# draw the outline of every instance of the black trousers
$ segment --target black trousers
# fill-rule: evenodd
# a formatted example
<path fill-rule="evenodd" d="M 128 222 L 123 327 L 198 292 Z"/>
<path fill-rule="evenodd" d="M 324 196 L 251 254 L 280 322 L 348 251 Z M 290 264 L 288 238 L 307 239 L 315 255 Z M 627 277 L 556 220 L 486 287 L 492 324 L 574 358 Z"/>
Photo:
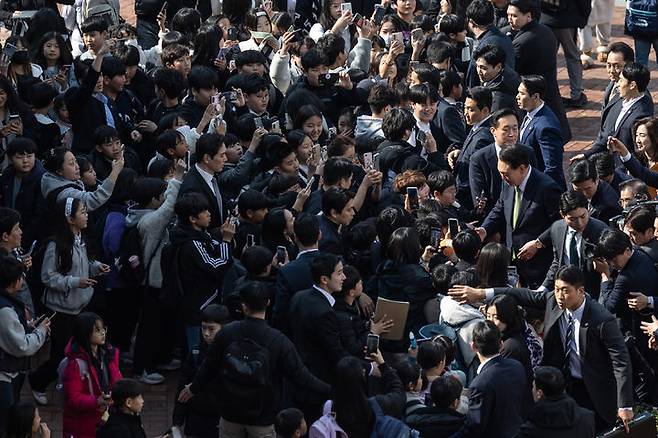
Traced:
<path fill-rule="evenodd" d="M 136 335 L 133 363 L 133 370 L 136 375 L 140 375 L 145 370 L 149 372 L 155 371 L 158 364 L 166 362 L 171 358 L 171 353 L 174 347 L 180 344 L 181 334 L 181 326 L 176 321 L 176 317 L 173 311 L 162 303 L 159 298 L 160 289 L 149 287 L 144 292 L 142 309 Z"/>
<path fill-rule="evenodd" d="M 58 378 L 57 369 L 61 361 L 64 357 L 64 351 L 73 333 L 73 328 L 77 315 L 73 315 L 61 313 L 57 313 L 51 321 L 50 331 L 51 349 L 49 359 L 41 365 L 29 375 L 30 386 L 34 391 L 45 392 L 49 384 Z M 53 310 L 47 309 L 47 315 L 53 314 Z"/>
<path fill-rule="evenodd" d="M 584 382 L 582 379 L 570 378 L 567 387 L 568 394 L 582 407 L 590 410 L 594 412 L 596 429 L 597 434 L 609 431 L 614 427 L 614 423 L 608 423 L 597 411 L 594 406 L 591 399 Z"/>
<path fill-rule="evenodd" d="M 140 287 L 129 287 L 125 288 L 115 288 L 108 292 L 107 324 L 109 328 L 108 335 L 111 344 L 119 349 L 120 352 L 126 352 L 130 350 L 133 334 L 138 321 L 142 305 L 144 289 Z"/>

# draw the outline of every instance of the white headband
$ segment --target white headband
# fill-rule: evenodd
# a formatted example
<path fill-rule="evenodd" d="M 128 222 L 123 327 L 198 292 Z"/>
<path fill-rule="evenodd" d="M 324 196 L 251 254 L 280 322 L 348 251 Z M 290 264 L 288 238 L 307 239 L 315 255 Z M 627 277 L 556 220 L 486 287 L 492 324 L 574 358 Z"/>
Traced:
<path fill-rule="evenodd" d="M 74 198 L 70 197 L 68 197 L 67 199 L 66 197 L 65 212 L 65 216 L 67 217 L 71 217 L 72 215 L 72 210 Z"/>

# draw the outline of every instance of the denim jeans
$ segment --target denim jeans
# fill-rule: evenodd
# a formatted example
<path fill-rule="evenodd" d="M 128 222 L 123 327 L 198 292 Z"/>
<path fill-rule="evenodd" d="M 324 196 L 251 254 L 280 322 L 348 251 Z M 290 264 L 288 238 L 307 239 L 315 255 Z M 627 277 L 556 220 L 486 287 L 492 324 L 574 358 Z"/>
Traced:
<path fill-rule="evenodd" d="M 0 438 L 4 438 L 7 425 L 9 410 L 10 406 L 19 401 L 20 393 L 25 376 L 24 374 L 19 374 L 9 382 L 0 381 Z"/>
<path fill-rule="evenodd" d="M 187 354 L 191 353 L 192 349 L 196 347 L 200 344 L 201 338 L 201 325 L 185 325 L 185 332 L 187 347 Z"/>
<path fill-rule="evenodd" d="M 654 59 L 658 65 L 658 37 L 652 40 L 644 39 L 639 39 L 635 38 L 634 42 L 636 58 L 636 62 L 644 65 L 648 67 L 649 56 L 652 45 L 653 46 L 654 52 Z"/>

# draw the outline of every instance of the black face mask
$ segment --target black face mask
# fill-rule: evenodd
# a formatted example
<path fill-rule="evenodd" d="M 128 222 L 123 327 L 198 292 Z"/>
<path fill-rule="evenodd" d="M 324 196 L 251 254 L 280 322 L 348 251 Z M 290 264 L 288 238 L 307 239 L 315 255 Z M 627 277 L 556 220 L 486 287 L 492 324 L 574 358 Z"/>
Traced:
<path fill-rule="evenodd" d="M 21 50 L 23 51 L 16 51 L 13 55 L 11 59 L 12 63 L 24 65 L 29 64 L 30 60 L 29 61 L 29 56 L 27 51 Z"/>

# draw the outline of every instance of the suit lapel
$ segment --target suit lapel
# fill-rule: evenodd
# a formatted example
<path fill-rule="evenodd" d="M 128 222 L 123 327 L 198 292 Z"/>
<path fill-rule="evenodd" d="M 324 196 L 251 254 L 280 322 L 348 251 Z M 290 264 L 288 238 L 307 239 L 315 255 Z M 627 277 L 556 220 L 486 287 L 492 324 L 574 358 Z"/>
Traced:
<path fill-rule="evenodd" d="M 210 196 L 213 201 L 211 207 L 213 209 L 219 209 L 217 197 L 214 192 L 210 188 L 202 176 L 195 167 L 194 170 L 194 174 L 198 182 L 201 186 L 207 195 Z"/>
<path fill-rule="evenodd" d="M 645 95 L 643 95 L 642 98 L 635 102 L 622 117 L 618 124 L 616 124 L 616 128 L 614 130 L 614 136 L 618 136 L 619 131 L 623 124 L 631 115 L 632 114 L 641 107 Z M 620 108 L 620 113 L 621 111 L 621 106 Z"/>
<path fill-rule="evenodd" d="M 568 226 L 567 228 L 566 224 L 563 220 L 562 225 L 564 225 L 560 227 L 559 232 L 558 238 L 558 242 L 560 242 L 559 255 L 559 259 L 558 261 L 560 266 L 563 264 L 564 260 L 564 255 L 566 248 L 566 239 Z"/>
<path fill-rule="evenodd" d="M 517 222 L 517 228 L 521 225 L 526 211 L 531 202 L 532 198 L 534 195 L 534 186 L 535 174 L 536 170 L 534 168 L 529 177 L 526 185 L 525 190 L 522 194 L 521 205 L 519 209 L 519 214 Z M 515 191 L 512 189 L 513 193 Z"/>

